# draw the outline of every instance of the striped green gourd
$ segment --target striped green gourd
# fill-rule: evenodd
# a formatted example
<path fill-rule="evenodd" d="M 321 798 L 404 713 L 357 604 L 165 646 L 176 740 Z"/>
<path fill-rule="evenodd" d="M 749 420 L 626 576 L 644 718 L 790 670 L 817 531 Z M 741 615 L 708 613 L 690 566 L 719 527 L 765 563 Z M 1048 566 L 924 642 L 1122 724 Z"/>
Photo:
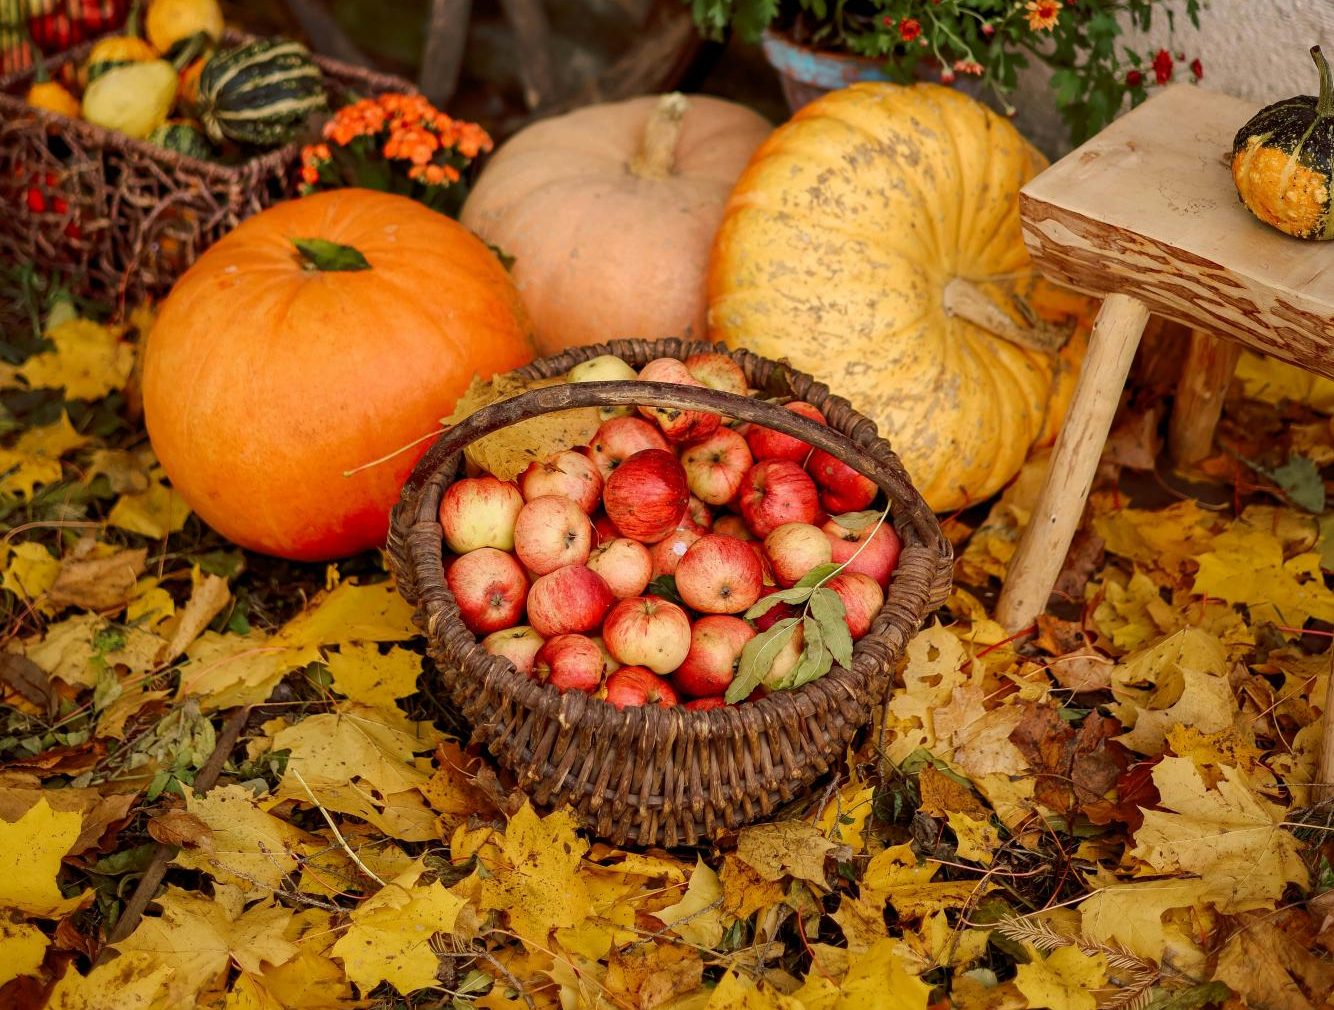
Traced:
<path fill-rule="evenodd" d="M 160 126 L 147 138 L 149 142 L 183 155 L 201 160 L 212 160 L 215 152 L 204 134 L 192 124 L 178 121 L 170 121 Z"/>
<path fill-rule="evenodd" d="M 301 43 L 279 39 L 261 39 L 219 52 L 204 65 L 199 78 L 199 117 L 209 136 L 217 143 L 225 139 L 260 146 L 274 146 L 289 141 L 310 114 L 328 105 L 319 68 Z"/>

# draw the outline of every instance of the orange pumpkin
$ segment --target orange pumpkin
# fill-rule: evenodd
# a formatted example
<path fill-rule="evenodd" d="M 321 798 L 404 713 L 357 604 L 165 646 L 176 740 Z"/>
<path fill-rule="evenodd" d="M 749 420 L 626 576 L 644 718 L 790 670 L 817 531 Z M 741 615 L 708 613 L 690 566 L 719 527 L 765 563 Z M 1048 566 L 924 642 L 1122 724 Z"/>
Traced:
<path fill-rule="evenodd" d="M 709 250 L 729 192 L 754 150 L 771 130 L 767 121 L 747 108 L 714 98 L 674 94 L 592 106 L 530 125 L 510 139 L 487 164 L 460 215 L 463 223 L 514 259 L 512 271 L 533 319 L 540 353 L 550 354 L 575 346 L 621 338 L 703 337 L 706 329 L 705 279 Z"/>
<path fill-rule="evenodd" d="M 425 444 L 350 476 L 343 475 L 433 431 L 474 377 L 519 367 L 534 357 L 529 327 L 517 290 L 495 255 L 461 225 L 404 197 L 347 188 L 276 205 L 246 221 L 202 255 L 164 301 L 146 351 L 143 388 L 145 420 L 155 452 L 176 489 L 206 522 L 242 547 L 303 561 L 345 556 L 384 543 L 388 512 Z"/>

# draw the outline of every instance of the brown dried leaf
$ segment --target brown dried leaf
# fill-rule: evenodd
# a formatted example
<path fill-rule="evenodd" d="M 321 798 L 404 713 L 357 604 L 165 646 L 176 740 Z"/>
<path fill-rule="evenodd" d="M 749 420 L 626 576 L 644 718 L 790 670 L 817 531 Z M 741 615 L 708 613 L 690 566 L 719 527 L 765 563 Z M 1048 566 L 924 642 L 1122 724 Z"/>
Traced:
<path fill-rule="evenodd" d="M 122 550 L 104 557 L 89 557 L 97 543 L 86 537 L 61 564 L 57 577 L 47 593 L 47 601 L 57 608 L 74 606 L 97 611 L 119 609 L 127 603 L 134 590 L 138 577 L 144 570 L 147 553 L 145 548 Z"/>
<path fill-rule="evenodd" d="M 464 450 L 469 462 L 503 480 L 512 480 L 531 463 L 553 453 L 589 442 L 601 423 L 598 408 L 590 407 L 555 412 L 521 421 L 474 442 Z M 486 381 L 475 378 L 467 391 L 457 402 L 454 412 L 442 422 L 448 426 L 456 424 L 483 407 L 529 390 L 563 383 L 565 379 L 524 380 L 512 373 L 504 373 Z"/>
<path fill-rule="evenodd" d="M 962 784 L 928 764 L 923 767 L 919 775 L 918 784 L 921 801 L 920 811 L 933 817 L 946 818 L 951 813 L 962 813 L 978 819 L 984 819 L 990 816 L 990 812 L 968 786 Z"/>
<path fill-rule="evenodd" d="M 6 685 L 32 704 L 48 714 L 54 711 L 55 697 L 48 675 L 43 669 L 21 654 L 12 652 L 0 652 L 0 684 Z"/>
<path fill-rule="evenodd" d="M 185 810 L 171 809 L 149 819 L 148 832 L 157 841 L 163 844 L 183 848 L 201 848 L 210 852 L 213 847 L 213 834 L 209 826 L 198 817 Z"/>

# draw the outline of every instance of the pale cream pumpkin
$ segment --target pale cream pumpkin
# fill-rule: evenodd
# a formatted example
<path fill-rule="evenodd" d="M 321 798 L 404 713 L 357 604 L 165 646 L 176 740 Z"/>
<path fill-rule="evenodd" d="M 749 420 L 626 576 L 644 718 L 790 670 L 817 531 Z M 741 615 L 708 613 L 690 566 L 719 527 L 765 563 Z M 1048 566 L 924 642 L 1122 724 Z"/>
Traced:
<path fill-rule="evenodd" d="M 990 496 L 1018 472 L 1032 445 L 1053 439 L 1073 390 L 1073 368 L 1082 354 L 1089 303 L 1035 277 L 1021 237 L 1017 198 L 1020 187 L 1046 165 L 1041 155 L 1004 119 L 956 90 L 930 85 L 858 84 L 810 103 L 763 144 L 738 182 L 716 240 L 709 274 L 710 336 L 810 371 L 878 422 L 932 509 L 949 511 Z"/>
<path fill-rule="evenodd" d="M 462 210 L 461 221 L 513 259 L 512 273 L 532 317 L 540 354 L 617 338 L 703 337 L 705 329 L 705 275 L 710 247 L 730 189 L 771 125 L 750 109 L 718 99 L 676 94 L 591 106 L 528 126 L 506 142 L 489 162 Z"/>

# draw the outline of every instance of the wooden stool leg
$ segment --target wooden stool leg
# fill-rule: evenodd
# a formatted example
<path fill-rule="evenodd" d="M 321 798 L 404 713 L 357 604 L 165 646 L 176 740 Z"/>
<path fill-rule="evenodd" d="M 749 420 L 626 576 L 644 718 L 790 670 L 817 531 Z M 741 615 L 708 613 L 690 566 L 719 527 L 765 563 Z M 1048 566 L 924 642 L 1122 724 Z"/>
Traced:
<path fill-rule="evenodd" d="M 1114 294 L 1105 298 L 1096 320 L 1074 396 L 1054 450 L 1048 474 L 1031 520 L 1009 565 L 997 609 L 997 620 L 1008 630 L 1014 633 L 1031 625 L 1046 606 L 1083 511 L 1107 436 L 1132 362 L 1149 315 L 1146 305 L 1130 296 Z"/>
<path fill-rule="evenodd" d="M 1169 425 L 1169 451 L 1173 464 L 1187 466 L 1207 457 L 1212 449 L 1214 432 L 1221 413 L 1225 396 L 1241 350 L 1241 345 L 1233 341 L 1216 337 L 1203 330 L 1193 329 L 1191 333 L 1189 351 L 1180 379 Z"/>

